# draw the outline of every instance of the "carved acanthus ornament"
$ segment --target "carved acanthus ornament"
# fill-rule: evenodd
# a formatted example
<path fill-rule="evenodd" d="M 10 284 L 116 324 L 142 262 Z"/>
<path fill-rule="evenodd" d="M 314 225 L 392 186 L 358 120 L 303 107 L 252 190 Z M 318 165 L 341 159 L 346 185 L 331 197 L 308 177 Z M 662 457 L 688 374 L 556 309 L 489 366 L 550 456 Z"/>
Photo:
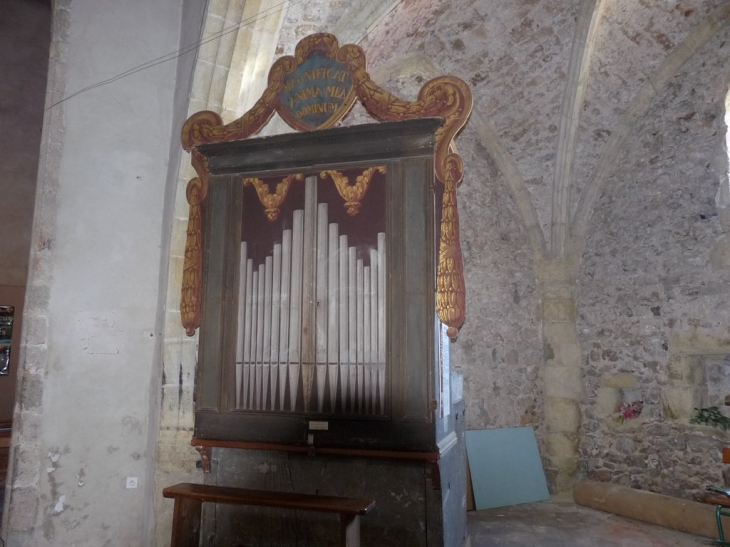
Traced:
<path fill-rule="evenodd" d="M 285 177 L 277 185 L 274 193 L 272 194 L 267 183 L 257 177 L 245 178 L 243 182 L 245 187 L 247 185 L 252 185 L 255 189 L 261 203 L 265 208 L 265 213 L 269 221 L 275 221 L 278 217 L 281 207 L 288 193 L 290 186 L 294 180 L 302 181 L 304 178 L 303 174 L 293 174 Z"/>
<path fill-rule="evenodd" d="M 382 174 L 386 173 L 386 166 L 369 167 L 360 175 L 356 177 L 355 183 L 351 185 L 348 178 L 338 171 L 334 170 L 326 170 L 321 172 L 320 176 L 324 179 L 329 176 L 333 180 L 340 195 L 345 201 L 345 208 L 350 216 L 355 216 L 358 214 L 362 199 L 365 197 L 374 173 L 378 172 Z"/>
<path fill-rule="evenodd" d="M 195 165 L 195 148 L 201 144 L 245 139 L 257 133 L 277 111 L 294 129 L 303 130 L 323 129 L 334 125 L 344 117 L 358 98 L 373 116 L 384 121 L 396 121 L 432 117 L 444 117 L 444 125 L 436 132 L 435 175 L 444 187 L 438 267 L 437 292 L 437 312 L 441 321 L 448 326 L 448 337 L 455 338 L 465 318 L 465 289 L 462 254 L 460 246 L 456 190 L 463 177 L 463 163 L 454 146 L 453 140 L 466 123 L 471 112 L 473 101 L 471 91 L 465 82 L 453 76 L 445 76 L 432 79 L 421 88 L 416 101 L 404 101 L 387 92 L 371 80 L 366 68 L 365 54 L 359 46 L 351 44 L 340 47 L 335 36 L 322 33 L 305 37 L 296 47 L 295 56 L 284 56 L 274 63 L 269 73 L 268 85 L 262 96 L 247 113 L 239 119 L 224 125 L 219 115 L 209 111 L 198 112 L 187 120 L 182 131 L 182 142 L 185 149 L 193 152 L 193 164 Z M 352 88 L 333 109 L 330 116 L 316 127 L 311 127 L 298 120 L 281 100 L 287 77 L 315 53 L 340 63 L 352 80 Z M 186 266 L 182 300 L 192 307 L 185 313 L 199 321 L 200 286 L 193 283 L 202 276 L 202 263 L 188 258 L 189 250 L 196 258 L 201 239 L 193 237 L 189 226 L 185 260 Z M 342 194 L 351 215 L 356 214 L 367 187 L 364 182 L 365 189 L 357 199 Z M 345 193 L 355 195 L 359 190 L 357 181 L 354 185 L 344 184 Z M 199 269 L 198 273 L 188 275 L 188 265 Z M 187 333 L 192 334 L 197 326 L 190 328 L 183 318 Z M 191 202 L 191 223 L 193 223 L 193 203 Z M 201 183 L 204 178 L 196 166 Z M 200 200 L 204 200 L 205 194 L 203 190 Z"/>
<path fill-rule="evenodd" d="M 437 312 L 442 322 L 448 325 L 447 334 L 452 339 L 458 335 L 458 328 L 463 322 L 465 315 L 465 286 L 463 272 L 463 259 L 460 245 L 459 218 L 456 197 L 457 184 L 461 180 L 463 171 L 463 161 L 457 154 L 449 154 L 446 158 L 445 178 L 442 205 L 441 230 L 439 246 L 439 257 L 437 271 Z"/>
<path fill-rule="evenodd" d="M 180 309 L 182 323 L 188 336 L 192 336 L 200 324 L 201 312 L 203 247 L 202 240 L 202 206 L 208 191 L 207 169 L 204 158 L 197 151 L 193 151 L 192 158 L 193 166 L 199 176 L 192 179 L 187 185 L 186 195 L 189 206 L 189 215 L 183 269 L 183 279 Z"/>

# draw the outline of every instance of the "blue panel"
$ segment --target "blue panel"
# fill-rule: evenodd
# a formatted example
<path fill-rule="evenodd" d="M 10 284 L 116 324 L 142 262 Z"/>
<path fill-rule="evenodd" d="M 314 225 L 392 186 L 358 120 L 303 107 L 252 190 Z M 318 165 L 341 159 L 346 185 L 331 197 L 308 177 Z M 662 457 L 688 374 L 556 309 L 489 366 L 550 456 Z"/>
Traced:
<path fill-rule="evenodd" d="M 353 85 L 348 65 L 326 56 L 316 51 L 305 61 L 286 77 L 281 91 L 280 100 L 282 107 L 287 110 L 290 116 L 312 129 L 319 127 L 335 115 L 345 102 L 349 95 Z"/>
<path fill-rule="evenodd" d="M 476 509 L 485 509 L 548 500 L 549 494 L 534 432 L 531 427 L 512 428 L 466 431 L 466 444 L 475 500 Z"/>

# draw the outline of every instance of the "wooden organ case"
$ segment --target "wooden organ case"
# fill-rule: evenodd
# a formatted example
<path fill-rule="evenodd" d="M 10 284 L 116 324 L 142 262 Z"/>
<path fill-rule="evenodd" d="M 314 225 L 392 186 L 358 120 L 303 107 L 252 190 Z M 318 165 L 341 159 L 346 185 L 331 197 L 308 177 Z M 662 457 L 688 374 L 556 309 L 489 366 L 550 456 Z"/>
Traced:
<path fill-rule="evenodd" d="M 190 151 L 197 174 L 186 190 L 190 206 L 181 309 L 183 323 L 190 336 L 200 327 L 193 442 L 209 472 L 211 449 L 216 448 L 219 467 L 212 482 L 226 482 L 234 475 L 243 486 L 271 487 L 254 477 L 240 477 L 236 469 L 263 456 L 285 464 L 291 490 L 324 490 L 333 495 L 370 494 L 381 506 L 370 531 L 363 522 L 363 544 L 392 545 L 460 546 L 465 536 L 463 421 L 463 403 L 452 401 L 448 348 L 464 318 L 464 287 L 455 189 L 462 177 L 462 163 L 451 142 L 472 110 L 469 87 L 455 77 L 440 77 L 426 84 L 414 103 L 395 98 L 369 80 L 362 50 L 353 44 L 340 47 L 332 34 L 315 34 L 299 42 L 294 57 L 283 57 L 272 66 L 266 91 L 256 105 L 240 119 L 227 125 L 212 111 L 194 114 L 183 127 L 183 146 Z M 420 483 L 427 474 L 433 491 L 424 498 L 421 485 L 410 485 L 419 501 L 388 509 L 389 489 L 409 475 Z M 255 526 L 236 530 L 209 522 L 210 533 L 222 545 L 232 541 L 261 541 Z M 334 128 L 358 99 L 380 123 Z M 275 111 L 298 132 L 253 139 Z M 342 465 L 344 475 L 312 484 L 311 473 Z M 369 490 L 365 485 L 375 459 L 387 484 Z M 393 527 L 409 517 L 428 524 L 394 534 Z M 326 545 L 321 537 L 312 544 Z"/>

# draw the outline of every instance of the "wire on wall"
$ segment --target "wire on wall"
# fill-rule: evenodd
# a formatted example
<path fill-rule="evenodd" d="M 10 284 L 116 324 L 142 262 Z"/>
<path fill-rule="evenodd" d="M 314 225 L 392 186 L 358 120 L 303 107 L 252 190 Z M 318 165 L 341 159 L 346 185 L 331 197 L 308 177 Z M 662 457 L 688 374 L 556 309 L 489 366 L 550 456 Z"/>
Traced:
<path fill-rule="evenodd" d="M 176 51 L 167 54 L 132 68 L 124 72 L 81 89 L 48 106 L 45 110 L 47 111 L 65 102 L 74 97 L 91 90 L 109 84 L 126 77 L 169 61 L 174 60 L 188 53 L 198 50 L 201 46 L 238 30 L 243 27 L 249 26 L 266 17 L 276 14 L 281 13 L 284 9 L 285 4 L 296 5 L 303 0 L 294 0 L 290 2 L 285 0 L 264 10 L 256 15 L 242 21 L 238 24 L 227 27 L 197 42 L 184 46 Z"/>

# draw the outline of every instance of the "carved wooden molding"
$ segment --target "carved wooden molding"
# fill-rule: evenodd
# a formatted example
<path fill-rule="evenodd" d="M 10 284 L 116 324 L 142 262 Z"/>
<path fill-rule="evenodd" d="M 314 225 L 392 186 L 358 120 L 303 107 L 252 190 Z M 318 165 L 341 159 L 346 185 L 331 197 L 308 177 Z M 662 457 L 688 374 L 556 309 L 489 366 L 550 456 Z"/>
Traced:
<path fill-rule="evenodd" d="M 199 453 L 201 457 L 202 466 L 203 472 L 207 474 L 211 472 L 211 467 L 210 450 L 208 446 L 200 445 L 194 445 L 194 447 Z"/>
<path fill-rule="evenodd" d="M 382 174 L 386 173 L 386 166 L 378 166 L 365 169 L 362 174 L 356 177 L 355 183 L 350 184 L 349 179 L 340 172 L 335 170 L 325 170 L 320 173 L 320 177 L 324 179 L 329 176 L 333 180 L 340 195 L 345 201 L 345 206 L 347 213 L 351 216 L 357 216 L 361 203 L 366 194 L 373 175 L 376 171 Z"/>
<path fill-rule="evenodd" d="M 200 325 L 202 286 L 203 245 L 202 222 L 202 207 L 206 197 L 208 188 L 207 169 L 204 158 L 195 149 L 192 154 L 192 163 L 199 176 L 191 180 L 187 185 L 186 195 L 189 206 L 189 213 L 183 269 L 183 277 L 180 309 L 182 323 L 188 336 L 192 336 Z"/>
<path fill-rule="evenodd" d="M 257 133 L 276 112 L 293 128 L 304 131 L 332 127 L 348 113 L 357 97 L 375 118 L 385 121 L 399 121 L 431 117 L 443 117 L 446 123 L 436 132 L 435 177 L 444 184 L 444 191 L 439 248 L 437 291 L 437 312 L 441 321 L 448 326 L 447 336 L 455 338 L 465 318 L 465 287 L 462 255 L 459 237 L 459 221 L 456 190 L 463 177 L 463 163 L 452 142 L 466 123 L 472 110 L 473 101 L 471 91 L 465 82 L 453 76 L 443 76 L 432 79 L 421 88 L 416 101 L 404 101 L 387 92 L 371 80 L 366 68 L 366 55 L 358 45 L 350 44 L 339 47 L 336 37 L 330 34 L 321 33 L 307 36 L 296 45 L 295 55 L 282 57 L 273 64 L 269 72 L 267 88 L 254 106 L 239 119 L 227 124 L 214 112 L 204 111 L 191 115 L 182 128 L 182 147 L 191 152 L 201 188 L 195 189 L 197 202 L 190 201 L 190 224 L 200 223 L 200 208 L 208 186 L 202 158 L 197 157 L 196 147 L 203 144 L 245 139 Z M 192 335 L 199 324 L 202 270 L 202 236 L 199 228 L 189 226 L 185 257 L 185 269 L 183 285 L 183 324 L 188 335 Z M 312 69 L 342 82 L 342 86 L 333 86 L 331 106 L 319 117 L 328 116 L 316 126 L 305 123 L 300 115 L 304 110 L 294 111 L 295 103 L 305 104 L 312 98 L 294 92 L 296 83 L 304 78 L 320 74 L 310 71 L 294 72 L 307 65 L 314 56 L 321 63 Z M 344 200 L 352 202 L 351 208 L 356 215 L 360 200 L 351 200 L 343 194 Z"/>
<path fill-rule="evenodd" d="M 265 213 L 269 221 L 275 221 L 278 217 L 281 206 L 285 200 L 291 185 L 294 180 L 302 181 L 304 178 L 304 174 L 293 174 L 285 177 L 277 185 L 274 193 L 272 194 L 267 183 L 260 179 L 255 177 L 247 178 L 243 181 L 244 185 L 252 185 L 255 189 L 261 203 L 265 208 Z"/>

